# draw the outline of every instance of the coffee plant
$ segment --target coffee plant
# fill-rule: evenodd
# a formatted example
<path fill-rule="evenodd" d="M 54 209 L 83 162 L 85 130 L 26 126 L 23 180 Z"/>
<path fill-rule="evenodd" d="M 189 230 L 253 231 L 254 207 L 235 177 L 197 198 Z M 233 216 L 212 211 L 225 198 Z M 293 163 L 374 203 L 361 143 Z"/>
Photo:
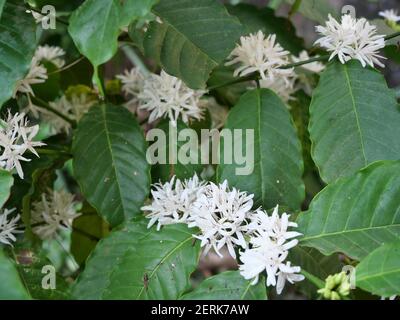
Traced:
<path fill-rule="evenodd" d="M 0 299 L 129 299 L 178 300 L 205 299 L 259 300 L 296 297 L 314 299 L 395 299 L 400 293 L 400 125 L 399 88 L 391 88 L 385 79 L 399 63 L 400 8 L 388 8 L 369 20 L 358 15 L 353 6 L 340 13 L 327 1 L 272 1 L 265 5 L 213 0 L 0 0 Z M 316 26 L 304 40 L 292 22 L 295 16 Z"/>

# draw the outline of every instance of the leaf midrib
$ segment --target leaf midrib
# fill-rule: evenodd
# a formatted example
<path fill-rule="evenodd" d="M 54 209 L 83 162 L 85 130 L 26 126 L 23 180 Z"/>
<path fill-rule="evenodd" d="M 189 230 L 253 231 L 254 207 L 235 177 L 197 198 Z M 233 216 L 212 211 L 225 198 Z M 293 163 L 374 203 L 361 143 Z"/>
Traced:
<path fill-rule="evenodd" d="M 361 148 L 363 155 L 364 161 L 364 165 L 368 164 L 367 158 L 365 152 L 365 148 L 363 138 L 358 112 L 356 107 L 356 103 L 355 98 L 351 84 L 350 76 L 348 72 L 348 68 L 346 64 L 343 65 L 345 75 L 346 77 L 346 81 L 351 99 L 352 101 L 352 105 L 354 112 L 359 135 L 360 137 Z"/>
<path fill-rule="evenodd" d="M 124 217 L 127 217 L 125 209 L 125 206 L 123 202 L 122 191 L 122 189 L 119 182 L 119 177 L 120 179 L 117 169 L 117 167 L 113 152 L 112 146 L 110 138 L 110 133 L 109 129 L 107 125 L 106 109 L 106 105 L 103 104 L 101 107 L 101 113 L 103 120 L 104 128 L 107 141 L 108 151 L 109 149 L 112 163 L 112 169 L 114 172 L 116 179 L 115 179 L 118 189 L 118 191 L 120 203 L 122 207 Z M 116 210 L 110 217 L 110 219 L 113 219 L 116 214 Z"/>

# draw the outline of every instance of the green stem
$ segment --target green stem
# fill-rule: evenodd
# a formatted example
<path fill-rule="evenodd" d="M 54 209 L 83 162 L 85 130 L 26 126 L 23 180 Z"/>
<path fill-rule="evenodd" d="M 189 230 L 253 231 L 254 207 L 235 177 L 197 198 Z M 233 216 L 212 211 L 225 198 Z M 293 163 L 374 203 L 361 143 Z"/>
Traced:
<path fill-rule="evenodd" d="M 288 69 L 301 66 L 307 64 L 315 62 L 323 61 L 327 61 L 328 60 L 330 56 L 328 55 L 323 55 L 325 56 L 320 56 L 308 59 L 309 60 L 301 61 L 296 63 L 292 63 L 281 67 L 281 69 Z"/>
<path fill-rule="evenodd" d="M 61 118 L 67 122 L 71 124 L 72 128 L 76 126 L 76 122 L 57 110 L 52 107 L 46 102 L 41 99 L 34 96 L 31 96 L 31 99 L 36 103 L 34 104 L 41 108 L 49 111 L 53 113 Z"/>
<path fill-rule="evenodd" d="M 325 287 L 325 282 L 319 278 L 308 272 L 303 269 L 302 268 L 301 272 L 305 277 L 305 278 L 315 285 L 318 289 L 321 289 Z"/>

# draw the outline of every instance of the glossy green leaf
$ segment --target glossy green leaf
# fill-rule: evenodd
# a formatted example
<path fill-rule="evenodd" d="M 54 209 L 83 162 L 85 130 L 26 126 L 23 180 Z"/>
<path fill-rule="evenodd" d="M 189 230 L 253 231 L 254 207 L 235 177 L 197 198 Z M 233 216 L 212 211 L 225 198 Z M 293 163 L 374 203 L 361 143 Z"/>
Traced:
<path fill-rule="evenodd" d="M 373 164 L 351 177 L 343 178 L 329 185 L 314 198 L 308 211 L 300 215 L 298 219 L 298 231 L 305 235 L 299 240 L 302 245 L 316 248 L 326 255 L 336 252 L 341 252 L 355 259 L 359 260 L 367 256 L 370 252 L 384 243 L 390 242 L 400 238 L 400 162 L 382 161 Z"/>
<path fill-rule="evenodd" d="M 55 269 L 51 269 L 53 265 L 44 254 L 38 254 L 25 250 L 16 253 L 19 263 L 17 269 L 21 278 L 29 294 L 33 299 L 42 300 L 65 300 L 69 299 L 69 284 L 57 273 Z M 49 283 L 45 277 L 48 276 L 48 277 L 52 276 L 51 272 L 55 272 L 55 289 L 47 289 L 43 288 L 42 283 L 43 281 L 47 286 Z M 27 257 L 23 255 L 27 253 Z"/>
<path fill-rule="evenodd" d="M 68 30 L 73 40 L 79 51 L 91 61 L 95 69 L 94 80 L 100 88 L 97 71 L 98 67 L 112 58 L 116 52 L 118 47 L 119 23 L 119 16 L 120 8 L 117 0 L 86 0 L 79 8 L 74 11 L 70 18 Z"/>
<path fill-rule="evenodd" d="M 192 235 L 194 231 L 181 224 L 166 226 L 159 231 L 155 228 L 147 229 L 147 218 L 128 222 L 105 239 L 101 240 L 87 262 L 85 270 L 78 279 L 73 291 L 73 297 L 79 299 L 176 299 L 190 288 L 190 274 L 196 269 L 199 253 L 199 243 L 194 241 Z"/>
<path fill-rule="evenodd" d="M 199 157 L 193 157 L 193 163 L 184 164 L 177 159 L 177 164 L 170 164 L 169 159 L 170 154 L 169 150 L 170 146 L 170 138 L 174 138 L 171 135 L 179 134 L 182 130 L 188 129 L 188 126 L 181 121 L 178 121 L 176 128 L 170 126 L 170 122 L 166 120 L 162 122 L 156 127 L 164 132 L 167 140 L 165 144 L 160 144 L 158 149 L 158 154 L 166 154 L 166 160 L 168 164 L 157 164 L 153 165 L 152 170 L 152 178 L 153 182 L 157 182 L 162 181 L 162 182 L 169 181 L 174 175 L 180 179 L 184 179 L 191 178 L 196 172 L 198 175 L 201 173 L 203 166 L 199 162 Z M 176 145 L 178 152 L 183 145 L 187 143 L 187 139 L 186 141 L 177 141 Z M 170 133 L 171 129 L 176 133 Z"/>
<path fill-rule="evenodd" d="M 278 204 L 294 209 L 298 209 L 304 198 L 304 185 L 302 181 L 303 165 L 300 142 L 296 134 L 296 129 L 286 106 L 275 93 L 267 89 L 257 89 L 248 92 L 242 96 L 238 103 L 230 112 L 224 128 L 231 129 L 254 129 L 254 144 L 251 141 L 245 141 L 245 133 L 242 132 L 243 143 L 242 148 L 242 154 L 246 155 L 246 147 L 254 145 L 254 170 L 250 175 L 237 175 L 236 169 L 245 166 L 236 164 L 226 164 L 224 157 L 225 140 L 221 138 L 221 163 L 218 167 L 218 181 L 228 180 L 230 185 L 254 194 L 255 206 L 261 205 L 265 208 L 272 208 Z"/>
<path fill-rule="evenodd" d="M 290 21 L 284 18 L 275 16 L 274 10 L 267 8 L 260 9 L 253 5 L 245 4 L 240 4 L 235 6 L 227 6 L 229 13 L 239 18 L 240 21 L 246 29 L 246 33 L 255 33 L 261 30 L 267 35 L 271 34 L 275 34 L 279 43 L 287 50 L 288 50 L 293 54 L 298 55 L 303 49 L 303 40 L 296 35 L 296 30 Z"/>
<path fill-rule="evenodd" d="M 81 120 L 75 133 L 73 142 L 74 170 L 75 176 L 81 187 L 83 193 L 88 201 L 111 226 L 115 226 L 137 215 L 150 189 L 150 168 L 145 155 L 147 146 L 141 128 L 132 114 L 121 106 L 116 106 L 109 104 L 103 104 L 92 108 Z"/>
<path fill-rule="evenodd" d="M 132 22 L 139 18 L 144 17 L 150 13 L 151 9 L 159 0 L 124 0 L 119 2 L 120 14 L 119 20 L 119 24 L 121 27 L 128 26 Z"/>
<path fill-rule="evenodd" d="M 5 4 L 6 0 L 0 0 L 0 17 L 1 19 L 3 9 Z"/>
<path fill-rule="evenodd" d="M 289 259 L 293 265 L 301 266 L 302 269 L 317 277 L 322 280 L 326 279 L 330 275 L 338 273 L 342 271 L 343 264 L 340 260 L 339 254 L 334 254 L 329 256 L 325 256 L 317 250 L 313 248 L 304 247 L 300 246 L 297 246 L 290 251 Z M 296 284 L 296 288 L 310 298 L 315 298 L 318 296 L 317 291 L 318 288 L 311 282 L 306 278 L 305 280 Z"/>
<path fill-rule="evenodd" d="M 104 238 L 109 232 L 109 225 L 97 214 L 96 210 L 86 203 L 85 203 L 81 211 L 80 210 L 81 216 L 73 220 L 73 230 L 71 236 L 71 252 L 74 257 L 76 262 L 80 265 L 84 264 L 87 258 L 94 249 L 100 239 Z"/>
<path fill-rule="evenodd" d="M 400 241 L 398 238 L 397 241 L 383 245 L 372 252 L 360 262 L 356 269 L 356 286 L 379 296 L 388 297 L 400 294 Z"/>
<path fill-rule="evenodd" d="M 310 122 L 309 129 L 312 142 L 312 156 L 320 171 L 322 179 L 326 182 L 330 182 L 342 176 L 349 176 L 372 162 L 379 160 L 395 160 L 400 159 L 400 132 L 400 113 L 398 109 L 394 91 L 389 89 L 383 76 L 378 71 L 362 67 L 358 61 L 352 61 L 344 65 L 338 62 L 331 63 L 321 77 L 320 82 L 313 95 L 313 99 L 310 108 Z"/>
<path fill-rule="evenodd" d="M 240 275 L 239 271 L 226 271 L 215 276 L 205 279 L 196 289 L 182 297 L 183 300 L 267 300 L 267 292 L 264 279 L 262 277 L 256 285 L 252 286 L 250 281 L 246 280 Z"/>
<path fill-rule="evenodd" d="M 332 5 L 331 5 L 329 0 L 302 0 L 297 10 L 300 13 L 306 17 L 312 20 L 320 23 L 324 23 L 327 19 L 329 14 L 335 17 L 340 16 L 337 9 Z M 286 2 L 292 5 L 295 4 L 295 0 L 286 0 Z"/>
<path fill-rule="evenodd" d="M 4 253 L 0 249 L 0 300 L 25 300 L 30 299 L 29 295 L 22 283 L 16 268 L 14 264 L 10 259 L 6 257 Z"/>
<path fill-rule="evenodd" d="M 0 169 L 0 208 L 2 207 L 9 197 L 10 195 L 10 191 L 14 181 L 13 177 L 11 173 L 2 169 Z"/>
<path fill-rule="evenodd" d="M 30 64 L 36 48 L 36 26 L 34 20 L 31 15 L 26 13 L 24 7 L 18 6 L 21 1 L 13 0 L 9 0 L 4 6 L 0 21 L 0 89 L 0 107 L 5 102 L 12 97 L 18 81 L 24 78 L 30 68 Z"/>
<path fill-rule="evenodd" d="M 146 55 L 159 62 L 165 71 L 181 79 L 191 88 L 204 88 L 211 71 L 217 66 L 230 54 L 243 31 L 243 28 L 238 19 L 229 15 L 223 5 L 214 0 L 163 0 L 153 8 L 152 12 L 162 19 L 163 23 L 152 22 L 145 36 L 144 45 Z"/>

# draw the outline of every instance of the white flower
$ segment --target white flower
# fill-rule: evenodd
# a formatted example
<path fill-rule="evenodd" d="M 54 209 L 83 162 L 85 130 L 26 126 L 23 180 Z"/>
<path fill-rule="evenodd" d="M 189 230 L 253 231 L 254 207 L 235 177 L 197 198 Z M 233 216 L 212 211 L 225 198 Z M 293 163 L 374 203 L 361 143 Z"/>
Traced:
<path fill-rule="evenodd" d="M 314 44 L 319 44 L 321 47 L 326 48 L 328 52 L 331 52 L 330 61 L 337 55 L 341 63 L 343 64 L 352 59 L 356 59 L 360 61 L 364 68 L 367 64 L 374 68 L 374 64 L 383 67 L 385 66 L 378 60 L 383 57 L 378 54 L 379 49 L 384 48 L 385 44 L 384 35 L 377 35 L 377 30 L 376 26 L 370 24 L 365 18 L 357 19 L 354 18 L 350 15 L 343 15 L 340 23 L 334 19 L 330 14 L 325 27 L 321 26 L 317 26 L 316 29 L 323 37 L 317 40 Z"/>
<path fill-rule="evenodd" d="M 282 265 L 280 266 L 280 270 L 277 275 L 278 275 L 277 285 L 276 286 L 278 295 L 279 293 L 280 295 L 285 285 L 286 280 L 287 281 L 292 284 L 295 282 L 299 282 L 304 280 L 305 279 L 304 275 L 300 274 L 298 274 L 301 270 L 301 268 L 297 266 L 293 267 L 291 267 L 291 263 L 287 261 L 286 265 Z"/>
<path fill-rule="evenodd" d="M 48 239 L 54 237 L 58 230 L 64 228 L 71 228 L 73 219 L 77 218 L 81 214 L 77 214 L 75 208 L 74 196 L 65 191 L 59 191 L 49 190 L 48 195 L 42 193 L 42 200 L 34 203 L 33 202 L 32 217 L 33 232 L 38 235 L 42 239 Z"/>
<path fill-rule="evenodd" d="M 32 10 L 28 10 L 25 12 L 30 13 L 31 13 L 37 24 L 44 22 L 46 22 L 50 20 L 50 17 L 45 15 L 43 15 L 40 13 Z"/>
<path fill-rule="evenodd" d="M 205 247 L 205 255 L 212 247 L 218 255 L 223 257 L 219 250 L 226 245 L 232 258 L 236 258 L 234 247 L 236 245 L 246 249 L 247 245 L 243 235 L 246 230 L 247 218 L 253 205 L 253 195 L 249 195 L 234 188 L 230 190 L 225 180 L 222 184 L 218 185 L 211 183 L 206 187 L 204 191 L 193 205 L 192 212 L 188 219 L 189 223 L 188 227 L 197 227 L 202 231 L 200 235 L 193 236 L 201 240 L 201 247 Z"/>
<path fill-rule="evenodd" d="M 250 238 L 249 242 L 251 247 L 240 253 L 240 259 L 243 264 L 239 266 L 240 272 L 245 279 L 252 280 L 252 284 L 258 283 L 259 274 L 265 271 L 267 276 L 266 283 L 267 286 L 276 286 L 278 294 L 282 292 L 286 280 L 292 283 L 296 281 L 302 281 L 304 276 L 297 274 L 301 268 L 296 266 L 292 267 L 290 262 L 286 261 L 290 249 L 296 246 L 298 242 L 296 238 L 302 234 L 294 231 L 288 231 L 288 227 L 297 227 L 297 224 L 288 220 L 290 216 L 284 213 L 279 217 L 277 205 L 270 217 L 265 211 L 259 210 L 250 215 L 250 222 L 246 228 L 246 233 Z"/>
<path fill-rule="evenodd" d="M 281 69 L 281 67 L 289 63 L 289 52 L 284 50 L 279 43 L 275 43 L 276 39 L 276 34 L 270 35 L 266 38 L 263 32 L 261 30 L 256 34 L 252 34 L 240 38 L 240 45 L 237 45 L 229 57 L 230 61 L 225 64 L 228 65 L 240 64 L 235 70 L 234 76 L 245 76 L 254 72 L 258 72 L 263 80 L 269 79 L 271 81 L 282 76 L 290 75 L 293 71 L 293 69 Z"/>
<path fill-rule="evenodd" d="M 35 53 L 35 57 L 39 63 L 43 60 L 46 60 L 52 63 L 59 68 L 62 68 L 65 64 L 65 60 L 61 58 L 65 55 L 65 51 L 61 48 L 56 46 L 43 45 L 45 46 L 39 46 L 36 51 Z"/>
<path fill-rule="evenodd" d="M 13 97 L 14 99 L 18 92 L 23 93 L 34 95 L 31 85 L 35 84 L 44 83 L 48 78 L 47 69 L 40 64 L 36 57 L 34 57 L 31 62 L 30 69 L 28 73 L 24 79 L 18 81 L 14 90 Z"/>
<path fill-rule="evenodd" d="M 44 145 L 44 143 L 37 141 L 33 141 L 39 130 L 39 126 L 37 125 L 29 127 L 29 122 L 25 117 L 24 113 L 12 115 L 9 111 L 7 120 L 3 122 L 0 128 L 0 145 L 2 154 L 0 156 L 0 167 L 8 171 L 15 169 L 22 180 L 24 176 L 20 161 L 31 161 L 22 155 L 28 150 L 37 156 L 38 155 L 34 148 L 39 147 Z"/>
<path fill-rule="evenodd" d="M 79 121 L 83 115 L 87 113 L 92 106 L 96 104 L 96 100 L 90 98 L 88 94 L 85 93 L 73 94 L 69 99 L 64 95 L 59 99 L 48 104 L 53 108 L 66 116 L 72 120 Z M 71 130 L 71 124 L 62 118 L 56 115 L 52 112 L 45 110 L 39 110 L 43 115 L 43 119 L 51 124 L 54 133 L 62 132 L 63 131 L 67 133 Z"/>
<path fill-rule="evenodd" d="M 323 63 L 316 61 L 311 63 L 305 64 L 300 66 L 301 68 L 311 72 L 318 73 L 319 73 L 325 69 L 325 65 Z M 294 56 L 292 56 L 292 60 L 295 64 L 296 63 L 309 60 L 311 58 L 306 50 L 303 50 L 299 55 L 298 57 Z M 320 57 L 317 55 L 314 58 Z"/>
<path fill-rule="evenodd" d="M 205 91 L 201 90 L 193 90 L 186 86 L 182 81 L 175 77 L 168 75 L 166 72 L 162 71 L 160 75 L 152 74 L 145 80 L 143 90 L 138 96 L 139 102 L 139 109 L 150 112 L 149 122 L 152 122 L 158 119 L 168 117 L 175 126 L 179 116 L 182 117 L 183 122 L 188 123 L 190 119 L 194 119 L 198 120 L 202 119 L 203 111 L 200 107 L 199 102 L 201 96 L 205 94 Z"/>
<path fill-rule="evenodd" d="M 147 216 L 150 220 L 148 225 L 148 229 L 157 222 L 157 230 L 160 230 L 161 226 L 171 224 L 182 223 L 186 223 L 188 217 L 192 210 L 193 203 L 203 191 L 205 183 L 199 181 L 197 175 L 194 175 L 194 177 L 188 180 L 182 182 L 174 176 L 170 181 L 164 184 L 158 183 L 153 186 L 154 190 L 151 191 L 153 199 L 152 204 L 142 207 L 141 209 L 148 212 Z"/>
<path fill-rule="evenodd" d="M 389 22 L 394 23 L 396 23 L 400 21 L 400 17 L 397 10 L 391 9 L 392 10 L 387 10 L 379 12 L 379 16 L 383 17 L 383 18 Z"/>
<path fill-rule="evenodd" d="M 8 245 L 12 245 L 12 242 L 16 242 L 16 238 L 14 234 L 19 233 L 23 232 L 15 229 L 19 228 L 18 227 L 17 223 L 20 219 L 20 215 L 15 216 L 15 217 L 8 220 L 8 215 L 9 215 L 15 211 L 16 210 L 15 208 L 10 210 L 6 209 L 1 210 L 0 215 L 0 243 L 2 243 Z"/>
<path fill-rule="evenodd" d="M 143 90 L 144 85 L 145 81 L 145 77 L 142 73 L 138 68 L 133 68 L 129 71 L 125 70 L 124 74 L 119 75 L 115 76 L 122 82 L 122 90 L 124 94 L 131 97 L 131 101 L 128 101 L 127 105 L 136 107 L 139 101 L 138 96 Z"/>

